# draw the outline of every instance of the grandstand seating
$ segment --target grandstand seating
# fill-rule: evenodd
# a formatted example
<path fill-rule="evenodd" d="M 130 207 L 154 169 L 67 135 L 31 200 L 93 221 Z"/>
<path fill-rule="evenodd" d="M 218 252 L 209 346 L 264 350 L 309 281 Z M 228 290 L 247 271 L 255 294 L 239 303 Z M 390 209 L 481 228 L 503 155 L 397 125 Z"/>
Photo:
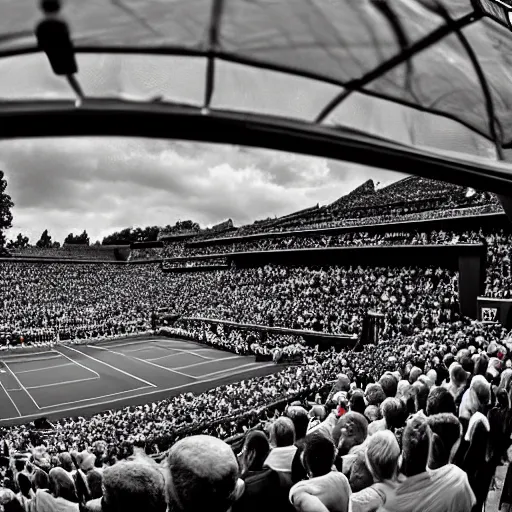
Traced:
<path fill-rule="evenodd" d="M 73 259 L 95 260 L 102 261 L 115 261 L 116 257 L 114 251 L 117 246 L 76 245 L 74 244 L 65 244 L 61 247 L 57 248 L 40 248 L 35 246 L 31 246 L 24 248 L 11 251 L 11 255 L 26 258 Z"/>

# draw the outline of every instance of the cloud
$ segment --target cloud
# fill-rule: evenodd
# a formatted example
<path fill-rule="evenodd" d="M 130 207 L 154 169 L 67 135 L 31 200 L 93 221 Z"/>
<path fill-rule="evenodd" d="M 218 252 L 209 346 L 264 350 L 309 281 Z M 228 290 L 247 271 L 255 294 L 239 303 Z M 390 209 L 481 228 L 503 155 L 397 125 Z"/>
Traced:
<path fill-rule="evenodd" d="M 318 203 L 325 204 L 333 201 L 370 177 L 387 184 L 402 176 L 396 173 L 371 169 L 356 165 L 267 150 L 175 141 L 117 138 L 64 138 L 9 141 L 0 142 L 0 166 L 6 173 L 8 188 L 15 204 L 12 236 L 21 231 L 35 243 L 43 230 L 48 228 L 54 239 L 61 241 L 69 233 L 87 230 L 92 240 L 100 239 L 113 231 L 130 226 L 163 225 L 190 218 L 204 225 L 211 225 L 230 218 L 239 225 L 270 216 L 287 214 Z"/>

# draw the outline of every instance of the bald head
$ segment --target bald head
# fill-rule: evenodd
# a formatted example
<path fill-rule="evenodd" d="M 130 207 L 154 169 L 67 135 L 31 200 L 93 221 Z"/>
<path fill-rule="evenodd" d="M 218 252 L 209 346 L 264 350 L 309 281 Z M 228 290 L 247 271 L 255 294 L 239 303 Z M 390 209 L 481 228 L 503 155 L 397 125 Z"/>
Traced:
<path fill-rule="evenodd" d="M 178 442 L 171 448 L 168 458 L 168 467 L 170 474 L 168 482 L 168 495 L 171 510 L 185 512 L 203 512 L 207 510 L 211 512 L 226 512 L 236 498 L 238 489 L 238 464 L 235 456 L 228 444 L 214 437 L 201 435 L 188 437 Z"/>

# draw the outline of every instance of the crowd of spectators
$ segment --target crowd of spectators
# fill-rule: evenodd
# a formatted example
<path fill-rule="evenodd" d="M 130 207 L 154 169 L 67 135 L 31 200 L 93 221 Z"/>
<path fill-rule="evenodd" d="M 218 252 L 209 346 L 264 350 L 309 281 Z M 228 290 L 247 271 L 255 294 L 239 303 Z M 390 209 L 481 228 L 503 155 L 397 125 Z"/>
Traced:
<path fill-rule="evenodd" d="M 265 331 L 249 330 L 241 330 L 229 325 L 217 324 L 212 324 L 200 321 L 178 321 L 185 326 L 164 327 L 169 334 L 183 338 L 198 341 L 212 347 L 229 351 L 241 355 L 273 355 L 276 350 L 286 354 L 302 353 L 305 347 L 301 336 L 294 334 L 269 333 Z"/>
<path fill-rule="evenodd" d="M 48 341 L 49 336 L 55 341 L 108 337 L 146 331 L 151 328 L 151 311 L 170 302 L 174 291 L 162 285 L 162 272 L 158 265 L 119 266 L 110 264 L 75 264 L 45 263 L 0 263 L 0 285 L 3 291 L 0 307 L 0 337 L 3 342 L 19 343 L 22 339 L 35 342 Z"/>
<path fill-rule="evenodd" d="M 300 229 L 312 229 L 350 225 L 377 224 L 381 223 L 463 216 L 500 212 L 502 209 L 496 197 L 492 194 L 454 185 L 444 182 L 415 177 L 410 177 L 377 190 L 372 179 L 330 205 L 321 207 L 313 207 L 297 213 L 274 219 L 257 222 L 223 234 L 222 237 L 241 236 L 264 232 L 289 231 Z M 209 234 L 205 239 L 216 237 Z"/>
<path fill-rule="evenodd" d="M 415 327 L 434 327 L 444 322 L 455 321 L 459 318 L 458 287 L 458 273 L 441 268 L 391 267 L 354 267 L 334 266 L 323 268 L 269 265 L 255 269 L 245 269 L 211 272 L 204 274 L 183 274 L 167 281 L 171 288 L 175 287 L 187 292 L 174 295 L 175 310 L 184 316 L 197 316 L 270 326 L 293 328 L 338 334 L 359 334 L 365 312 L 369 309 L 385 313 L 384 339 L 390 339 L 397 333 L 412 333 Z"/>
<path fill-rule="evenodd" d="M 203 259 L 185 260 L 173 261 L 167 260 L 163 260 L 162 264 L 162 268 L 167 269 L 173 269 L 190 268 L 201 267 L 206 270 L 209 267 L 216 267 L 224 265 L 227 265 L 227 258 L 209 258 Z"/>
<path fill-rule="evenodd" d="M 12 256 L 36 258 L 69 259 L 77 259 L 103 261 L 115 261 L 116 258 L 113 247 L 108 246 L 77 244 L 65 244 L 60 247 L 41 248 L 36 246 L 28 246 L 23 248 L 13 249 L 10 252 Z"/>
<path fill-rule="evenodd" d="M 238 322 L 344 334 L 358 333 L 365 313 L 368 309 L 384 312 L 385 316 L 384 338 L 389 339 L 399 332 L 411 333 L 415 327 L 434 327 L 442 322 L 458 320 L 459 314 L 457 273 L 440 268 L 336 267 L 318 268 L 269 265 L 254 269 L 235 269 L 177 274 L 163 274 L 158 264 L 136 265 L 119 267 L 115 265 L 2 263 L 0 267 L 0 284 L 4 290 L 0 312 L 0 330 L 5 341 L 34 338 L 38 340 L 42 332 L 59 340 L 68 340 L 114 336 L 129 333 L 144 332 L 151 328 L 151 313 L 161 307 L 167 307 L 184 316 L 200 316 Z"/>
<path fill-rule="evenodd" d="M 229 244 L 214 244 L 201 247 L 191 246 L 185 246 L 181 252 L 181 257 L 240 252 L 297 249 L 335 247 L 404 245 L 425 245 L 429 244 L 448 245 L 463 243 L 481 243 L 485 237 L 484 233 L 476 231 L 441 231 L 434 230 L 417 232 L 403 231 L 389 231 L 378 233 L 374 233 L 367 231 L 360 231 L 330 235 L 320 233 L 316 235 L 303 236 L 293 235 L 271 238 L 265 238 L 254 240 L 241 241 Z"/>
<path fill-rule="evenodd" d="M 143 510 L 166 510 L 166 500 L 176 500 L 171 510 L 190 511 L 209 506 L 224 492 L 224 506 L 214 510 L 280 510 L 357 511 L 394 510 L 470 511 L 482 509 L 495 470 L 510 444 L 511 422 L 512 340 L 501 327 L 459 321 L 442 325 L 433 330 L 419 328 L 413 336 L 398 336 L 394 341 L 366 347 L 360 352 L 323 352 L 303 346 L 303 365 L 283 368 L 279 373 L 218 387 L 202 394 L 185 393 L 160 402 L 105 412 L 89 418 L 69 418 L 57 422 L 51 432 L 36 432 L 27 425 L 0 429 L 3 441 L 1 506 L 19 506 L 16 510 L 34 511 L 63 510 L 120 510 L 140 504 Z M 191 468 L 184 482 L 176 457 Z M 231 488 L 221 475 L 231 463 Z M 198 497 L 190 496 L 198 481 L 204 483 Z M 147 457 L 168 448 L 169 452 L 159 457 Z M 213 467 L 208 457 L 218 457 Z M 281 403 L 277 409 L 268 406 L 272 403 Z M 233 493 L 237 481 L 241 489 Z M 503 501 L 511 500 L 504 492 Z"/>

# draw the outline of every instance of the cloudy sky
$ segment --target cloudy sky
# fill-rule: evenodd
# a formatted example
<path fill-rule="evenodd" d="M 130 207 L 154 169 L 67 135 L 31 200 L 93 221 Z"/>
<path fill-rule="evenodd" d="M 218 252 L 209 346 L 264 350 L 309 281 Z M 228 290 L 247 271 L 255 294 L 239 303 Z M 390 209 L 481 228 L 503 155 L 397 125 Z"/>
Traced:
<path fill-rule="evenodd" d="M 86 228 L 93 242 L 114 231 L 130 226 L 163 225 L 190 218 L 204 225 L 211 225 L 230 218 L 239 225 L 270 216 L 285 214 L 314 205 L 332 202 L 369 178 L 385 185 L 403 177 L 397 173 L 372 169 L 351 164 L 272 151 L 204 144 L 141 139 L 72 138 L 6 141 L 0 142 L 0 168 L 5 171 L 8 182 L 8 191 L 15 203 L 13 227 L 8 235 L 14 238 L 18 232 L 26 233 L 34 244 L 44 229 L 48 228 L 54 240 L 62 241 L 69 232 L 79 233 Z"/>

